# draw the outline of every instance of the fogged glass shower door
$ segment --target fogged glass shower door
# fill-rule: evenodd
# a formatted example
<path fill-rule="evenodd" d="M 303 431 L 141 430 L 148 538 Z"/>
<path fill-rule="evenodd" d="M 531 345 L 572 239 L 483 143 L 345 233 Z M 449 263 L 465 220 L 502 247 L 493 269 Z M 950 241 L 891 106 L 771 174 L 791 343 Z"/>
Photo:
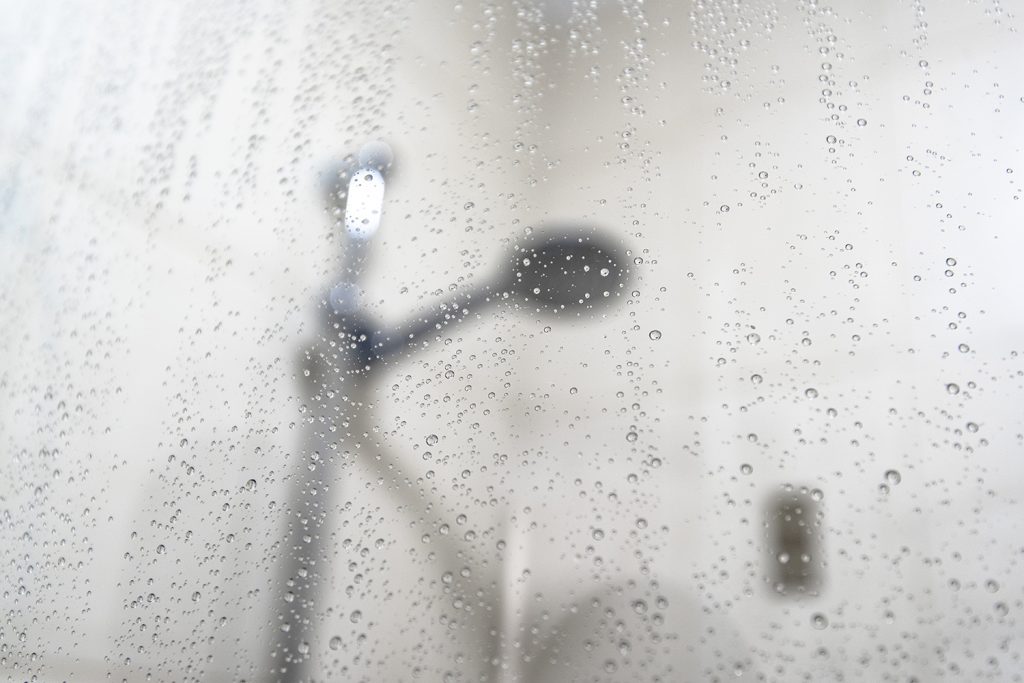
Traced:
<path fill-rule="evenodd" d="M 1020 670 L 1022 440 L 1021 167 L 1024 50 L 1013 3 L 323 2 L 304 2 L 4 3 L 0 53 L 0 520 L 0 670 L 7 681 L 578 681 L 1017 680 Z"/>

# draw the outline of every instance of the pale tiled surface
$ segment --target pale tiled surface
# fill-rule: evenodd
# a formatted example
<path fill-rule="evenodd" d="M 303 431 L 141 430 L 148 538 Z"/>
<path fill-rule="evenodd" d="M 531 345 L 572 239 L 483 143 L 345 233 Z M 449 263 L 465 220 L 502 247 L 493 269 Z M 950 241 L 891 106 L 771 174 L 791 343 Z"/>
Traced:
<path fill-rule="evenodd" d="M 482 281 L 523 227 L 582 218 L 615 233 L 647 263 L 633 268 L 640 296 L 586 324 L 508 311 L 465 322 L 408 362 L 381 370 L 372 389 L 359 462 L 331 492 L 347 509 L 335 538 L 387 542 L 358 563 L 369 584 L 346 597 L 349 570 L 339 571 L 322 635 L 347 634 L 338 658 L 360 656 L 347 676 L 406 681 L 418 665 L 428 681 L 447 671 L 494 678 L 477 654 L 496 651 L 505 680 L 565 680 L 558 668 L 523 663 L 555 627 L 579 645 L 600 619 L 585 608 L 593 594 L 615 609 L 635 647 L 630 663 L 673 664 L 682 680 L 708 680 L 707 667 L 787 681 L 787 657 L 824 679 L 881 680 L 901 656 L 927 681 L 957 662 L 962 680 L 1008 680 L 1019 667 L 1014 610 L 1020 601 L 1015 500 L 1021 491 L 1018 341 L 1021 337 L 1019 189 L 1005 169 L 1020 159 L 1019 40 L 978 6 L 929 8 L 929 43 L 917 50 L 909 7 L 813 17 L 842 36 L 836 78 L 861 82 L 839 130 L 819 100 L 819 56 L 798 11 L 780 7 L 775 35 L 742 53 L 732 96 L 702 92 L 703 56 L 692 49 L 687 13 L 648 8 L 646 81 L 632 92 L 648 111 L 642 119 L 626 113 L 617 82 L 635 26 L 616 6 L 600 9 L 602 55 L 585 60 L 558 42 L 526 68 L 538 81 L 528 87 L 512 65 L 513 40 L 539 25 L 509 5 L 495 9 L 496 35 L 486 41 L 487 8 L 430 3 L 408 7 L 191 5 L 144 7 L 10 7 L 3 59 L 15 77 L 2 84 L 3 232 L 4 453 L 5 564 L 32 595 L 3 594 L 6 678 L 74 679 L 257 680 L 270 639 L 272 556 L 280 531 L 286 458 L 303 454 L 302 394 L 295 357 L 315 331 L 314 298 L 330 278 L 336 250 L 316 177 L 331 159 L 376 136 L 392 141 L 398 161 L 382 233 L 365 280 L 374 315 L 392 322 L 442 296 L 453 285 Z M 760 505 L 782 481 L 825 490 L 827 586 L 821 599 L 792 606 L 769 598 L 761 582 Z M 648 589 L 647 567 L 669 601 L 664 629 L 680 639 L 651 646 L 629 604 Z M 439 587 L 442 573 L 474 567 L 459 589 L 505 600 L 499 618 L 477 604 L 450 627 L 441 620 L 458 612 Z M 618 656 L 602 646 L 561 655 L 585 668 Z M 367 643 L 350 642 L 348 614 L 357 607 L 366 613 Z M 441 523 L 477 530 L 478 541 L 441 540 Z M 891 467 L 904 479 L 884 501 L 876 488 Z M 534 114 L 517 111 L 514 96 L 541 94 Z M 427 491 L 435 505 L 412 504 L 395 490 Z M 431 433 L 442 435 L 432 465 L 420 458 Z M 752 200 L 762 168 L 775 195 Z M 831 629 L 809 630 L 812 612 L 829 614 Z M 494 622 L 507 639 L 504 650 L 489 650 Z M 917 103 L 925 80 L 935 82 L 927 111 Z M 845 139 L 836 154 L 825 151 L 829 133 Z M 954 279 L 942 276 L 949 254 L 958 260 Z M 964 384 L 957 399 L 943 393 L 948 380 Z M 955 435 L 969 420 L 982 425 L 978 434 Z M 991 606 L 1001 598 L 1012 611 L 1000 620 Z M 613 136 L 632 125 L 629 151 Z M 989 577 L 1001 582 L 998 596 L 982 590 Z M 597 85 L 583 77 L 594 63 L 601 66 Z M 649 673 L 626 667 L 609 681 Z M 583 615 L 558 622 L 571 602 Z"/>

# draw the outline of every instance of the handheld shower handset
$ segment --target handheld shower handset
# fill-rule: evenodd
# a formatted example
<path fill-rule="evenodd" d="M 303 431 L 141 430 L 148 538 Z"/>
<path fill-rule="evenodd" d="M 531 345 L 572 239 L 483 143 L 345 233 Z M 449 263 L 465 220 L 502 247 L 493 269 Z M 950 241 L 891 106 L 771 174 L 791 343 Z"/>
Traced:
<path fill-rule="evenodd" d="M 349 180 L 345 206 L 345 229 L 348 236 L 355 239 L 364 240 L 371 238 L 380 225 L 382 212 L 385 186 L 384 171 L 390 167 L 393 157 L 389 146 L 385 142 L 378 141 L 365 144 L 358 154 L 359 165 Z"/>
<path fill-rule="evenodd" d="M 344 279 L 336 284 L 329 292 L 329 302 L 334 314 L 351 315 L 359 311 L 361 305 L 362 291 L 358 284 L 366 254 L 366 245 L 380 227 L 382 216 L 385 187 L 385 174 L 391 167 L 393 155 L 389 146 L 380 140 L 363 145 L 358 155 L 358 165 L 349 178 L 344 204 L 344 230 L 348 241 Z"/>

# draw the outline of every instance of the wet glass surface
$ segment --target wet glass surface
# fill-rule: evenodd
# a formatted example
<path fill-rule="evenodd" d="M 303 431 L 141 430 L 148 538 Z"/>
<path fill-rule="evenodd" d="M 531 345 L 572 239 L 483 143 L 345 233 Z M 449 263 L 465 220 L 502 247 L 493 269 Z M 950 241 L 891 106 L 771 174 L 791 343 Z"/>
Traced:
<path fill-rule="evenodd" d="M 1013 3 L 667 3 L 616 1 L 187 3 L 68 2 L 0 3 L 0 544 L 0 681 L 1015 681 L 1021 677 L 1021 518 L 1024 373 L 1021 176 L 1024 48 Z"/>

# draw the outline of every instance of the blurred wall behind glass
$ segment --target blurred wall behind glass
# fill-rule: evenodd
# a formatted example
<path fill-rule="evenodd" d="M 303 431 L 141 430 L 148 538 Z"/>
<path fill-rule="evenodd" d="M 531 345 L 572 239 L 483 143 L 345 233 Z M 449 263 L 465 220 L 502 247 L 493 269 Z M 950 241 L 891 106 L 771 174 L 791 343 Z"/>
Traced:
<path fill-rule="evenodd" d="M 518 2 L 3 2 L 0 42 L 0 673 L 5 681 L 399 681 L 1020 680 L 1023 597 L 1021 523 L 1024 362 L 1021 178 L 1024 48 L 1012 2 Z M 392 146 L 381 226 L 358 269 L 367 330 L 388 330 L 494 280 L 519 245 L 586 226 L 620 251 L 629 276 L 610 304 L 551 315 L 520 299 L 462 312 L 366 373 L 334 372 L 355 343 L 330 325 L 328 290 L 348 276 L 338 173 L 373 139 Z M 316 566 L 293 566 L 305 543 L 316 547 Z"/>

